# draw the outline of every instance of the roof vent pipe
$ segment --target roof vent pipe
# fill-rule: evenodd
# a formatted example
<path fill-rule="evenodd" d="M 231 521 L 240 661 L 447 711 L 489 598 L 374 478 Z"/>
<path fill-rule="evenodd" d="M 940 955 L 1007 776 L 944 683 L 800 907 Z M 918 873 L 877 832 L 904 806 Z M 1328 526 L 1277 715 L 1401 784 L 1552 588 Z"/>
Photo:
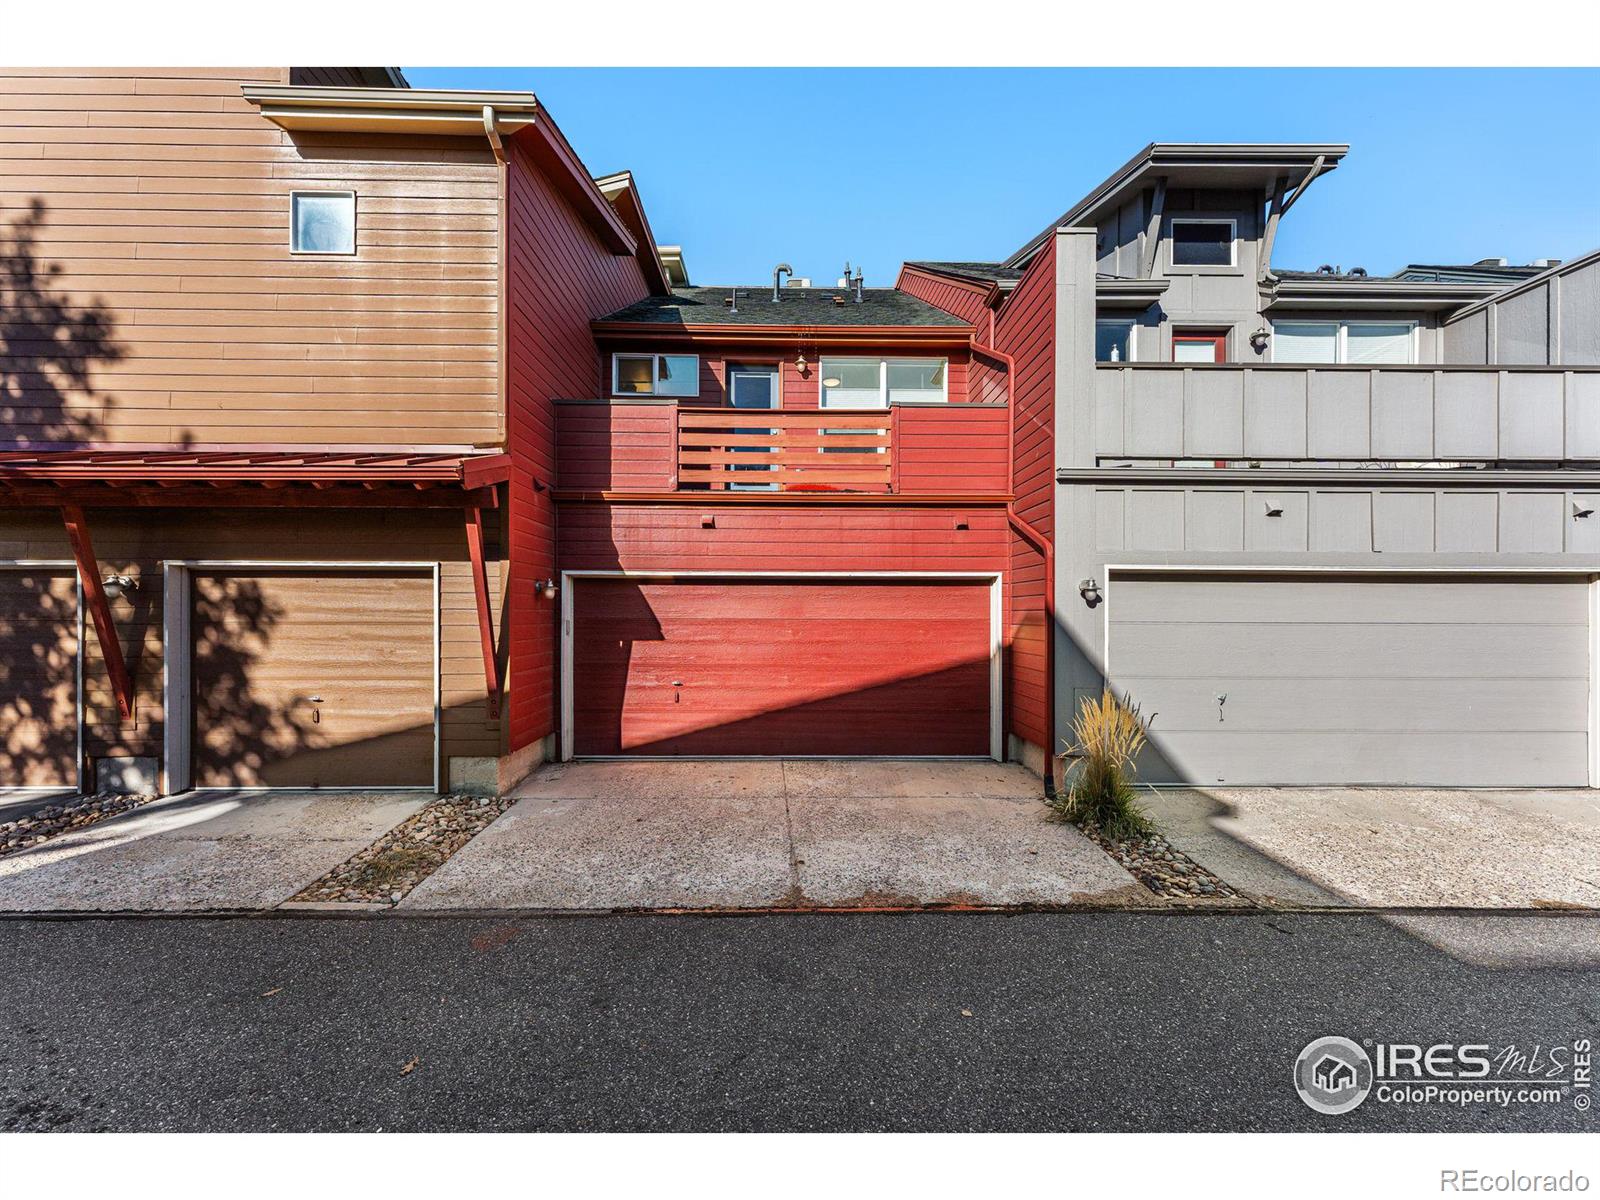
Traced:
<path fill-rule="evenodd" d="M 836 285 L 841 288 L 846 288 L 850 287 L 851 281 L 851 267 L 847 259 L 843 272 Z"/>
<path fill-rule="evenodd" d="M 863 291 L 863 274 L 861 269 L 858 265 L 854 278 L 854 282 L 855 294 L 854 299 L 857 304 L 862 303 L 864 298 Z"/>
<path fill-rule="evenodd" d="M 780 275 L 793 275 L 793 268 L 788 263 L 780 263 L 774 269 L 772 279 L 773 292 L 772 297 L 773 302 L 779 302 L 781 298 L 781 288 Z"/>
<path fill-rule="evenodd" d="M 1359 277 L 1363 278 L 1367 277 L 1368 273 L 1364 267 L 1352 267 L 1349 273 L 1352 277 Z"/>

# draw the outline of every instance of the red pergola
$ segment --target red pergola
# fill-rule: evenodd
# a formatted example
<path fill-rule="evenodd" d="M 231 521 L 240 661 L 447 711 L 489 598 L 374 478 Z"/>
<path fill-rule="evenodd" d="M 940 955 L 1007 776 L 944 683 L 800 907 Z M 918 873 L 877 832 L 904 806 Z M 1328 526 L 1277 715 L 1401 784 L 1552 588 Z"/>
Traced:
<path fill-rule="evenodd" d="M 95 507 L 196 507 L 453 508 L 462 510 L 472 567 L 491 712 L 498 712 L 501 681 L 491 622 L 484 548 L 482 510 L 499 506 L 499 486 L 509 479 L 510 456 L 502 452 L 448 452 L 397 450 L 311 450 L 276 447 L 241 447 L 222 449 L 0 449 L 0 506 L 52 507 L 60 511 L 73 552 L 88 607 L 122 718 L 131 719 L 134 705 L 133 682 L 115 632 L 84 509 Z"/>

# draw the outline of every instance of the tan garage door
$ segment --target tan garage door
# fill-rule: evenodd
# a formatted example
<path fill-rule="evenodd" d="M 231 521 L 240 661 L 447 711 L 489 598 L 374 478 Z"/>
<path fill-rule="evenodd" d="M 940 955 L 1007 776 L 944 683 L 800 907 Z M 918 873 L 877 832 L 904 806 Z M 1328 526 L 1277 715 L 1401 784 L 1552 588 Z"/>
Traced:
<path fill-rule="evenodd" d="M 1588 729 L 1590 694 L 1588 583 L 1583 578 L 1498 575 L 1240 575 L 1152 574 L 1115 577 L 1109 595 L 1109 662 L 1113 680 L 1152 716 L 1152 752 L 1146 778 L 1213 784 L 1516 786 L 1585 786 L 1588 781 Z"/>
<path fill-rule="evenodd" d="M 197 786 L 354 787 L 428 786 L 434 781 L 434 586 L 431 573 L 253 571 L 196 575 L 193 580 L 194 781 Z"/>
<path fill-rule="evenodd" d="M 0 791 L 10 787 L 75 786 L 77 779 L 78 738 L 77 711 L 78 602 L 75 575 L 69 570 L 0 568 Z"/>

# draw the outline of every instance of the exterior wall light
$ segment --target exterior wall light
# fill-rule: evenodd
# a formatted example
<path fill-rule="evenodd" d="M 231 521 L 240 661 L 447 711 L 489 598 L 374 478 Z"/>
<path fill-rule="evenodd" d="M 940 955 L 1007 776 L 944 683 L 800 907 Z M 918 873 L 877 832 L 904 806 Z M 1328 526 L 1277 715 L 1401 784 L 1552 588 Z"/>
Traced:
<path fill-rule="evenodd" d="M 796 365 L 798 373 L 803 377 L 807 374 L 809 367 L 808 361 L 803 353 L 798 357 Z"/>
<path fill-rule="evenodd" d="M 1091 607 L 1098 605 L 1103 598 L 1097 580 L 1090 578 L 1080 581 L 1078 589 L 1085 602 Z"/>
<path fill-rule="evenodd" d="M 123 574 L 109 574 L 103 580 L 103 591 L 108 600 L 115 600 L 138 588 L 138 582 L 136 578 Z"/>
<path fill-rule="evenodd" d="M 553 578 L 546 578 L 535 583 L 535 588 L 542 597 L 547 600 L 554 600 L 558 591 L 558 584 Z"/>
<path fill-rule="evenodd" d="M 1258 353 L 1264 353 L 1270 341 L 1270 333 L 1264 326 L 1259 328 L 1250 335 L 1249 342 L 1252 348 Z"/>

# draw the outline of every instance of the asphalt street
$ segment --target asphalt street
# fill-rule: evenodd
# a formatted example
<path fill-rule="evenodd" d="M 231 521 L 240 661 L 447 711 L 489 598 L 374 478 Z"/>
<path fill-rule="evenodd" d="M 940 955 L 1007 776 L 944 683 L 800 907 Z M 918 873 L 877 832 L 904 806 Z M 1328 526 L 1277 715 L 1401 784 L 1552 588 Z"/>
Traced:
<path fill-rule="evenodd" d="M 575 918 L 15 919 L 0 921 L 0 1130 L 1597 1130 L 1600 1122 L 1570 1102 L 1506 1108 L 1367 1103 L 1342 1117 L 1322 1116 L 1303 1105 L 1291 1085 L 1295 1055 L 1317 1036 L 1552 1045 L 1600 1031 L 1600 972 L 1593 958 L 1564 966 L 1476 966 L 1374 915 L 986 914 L 630 916 Z M 1580 933 L 1600 935 L 1600 921 L 1582 917 L 1525 918 L 1528 922 L 1585 921 Z"/>

